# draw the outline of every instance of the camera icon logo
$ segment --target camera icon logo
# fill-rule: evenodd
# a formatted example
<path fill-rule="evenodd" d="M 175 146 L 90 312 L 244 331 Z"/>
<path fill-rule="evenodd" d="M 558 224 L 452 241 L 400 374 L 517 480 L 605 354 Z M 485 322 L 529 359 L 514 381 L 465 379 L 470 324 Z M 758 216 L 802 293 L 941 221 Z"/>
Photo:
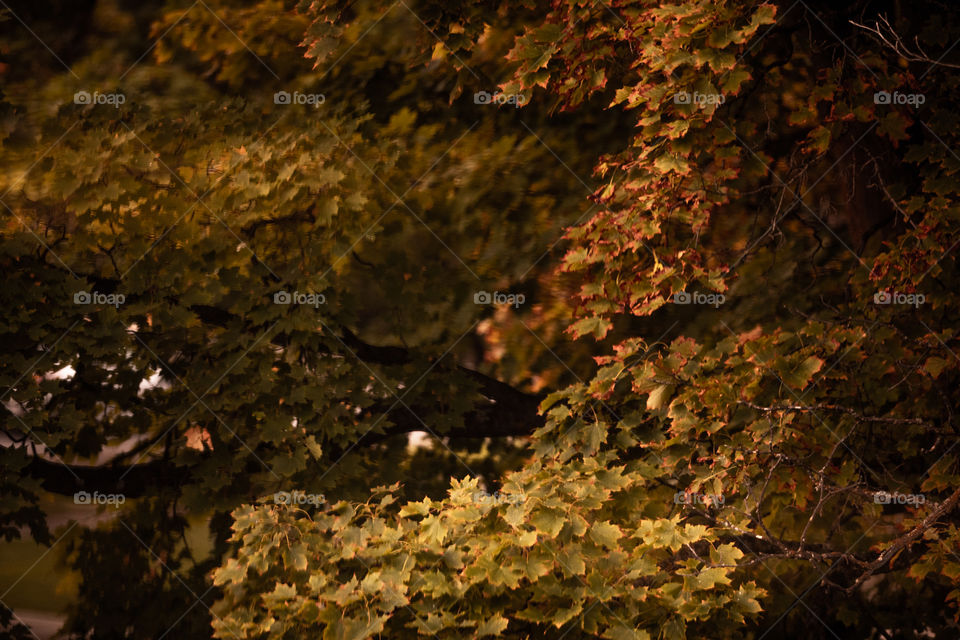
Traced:
<path fill-rule="evenodd" d="M 874 504 L 890 504 L 891 500 L 891 495 L 889 492 L 882 491 L 874 493 Z"/>
<path fill-rule="evenodd" d="M 91 493 L 84 491 L 79 491 L 74 494 L 74 500 L 75 504 L 91 504 L 92 500 Z"/>
<path fill-rule="evenodd" d="M 479 91 L 474 93 L 474 104 L 490 104 L 492 101 L 492 94 L 486 91 Z"/>
<path fill-rule="evenodd" d="M 273 497 L 276 504 L 290 504 L 291 500 L 291 493 L 284 491 L 280 491 L 275 493 Z"/>
<path fill-rule="evenodd" d="M 891 304 L 892 300 L 892 297 L 890 293 L 885 291 L 874 293 L 874 304 L 882 305 Z"/>
<path fill-rule="evenodd" d="M 291 103 L 291 93 L 284 91 L 279 91 L 274 93 L 274 103 L 286 105 Z"/>
<path fill-rule="evenodd" d="M 82 305 L 91 304 L 92 300 L 91 294 L 85 291 L 75 292 L 73 298 L 74 304 Z"/>
<path fill-rule="evenodd" d="M 681 92 L 673 95 L 673 100 L 675 104 L 691 104 L 691 94 L 685 92 Z"/>
<path fill-rule="evenodd" d="M 273 298 L 274 304 L 290 304 L 292 300 L 292 297 L 290 293 L 285 291 L 280 291 L 275 293 Z"/>
<path fill-rule="evenodd" d="M 886 105 L 891 104 L 892 97 L 890 93 L 885 91 L 874 92 L 874 100 L 875 104 L 882 105 Z"/>
<path fill-rule="evenodd" d="M 90 93 L 82 90 L 75 93 L 73 99 L 75 104 L 87 105 L 92 103 L 92 97 Z"/>
<path fill-rule="evenodd" d="M 479 305 L 492 304 L 492 297 L 490 293 L 485 291 L 480 291 L 475 293 L 473 298 L 475 304 Z"/>
<path fill-rule="evenodd" d="M 690 292 L 675 292 L 673 299 L 673 302 L 676 304 L 686 305 L 691 303 L 692 299 Z"/>

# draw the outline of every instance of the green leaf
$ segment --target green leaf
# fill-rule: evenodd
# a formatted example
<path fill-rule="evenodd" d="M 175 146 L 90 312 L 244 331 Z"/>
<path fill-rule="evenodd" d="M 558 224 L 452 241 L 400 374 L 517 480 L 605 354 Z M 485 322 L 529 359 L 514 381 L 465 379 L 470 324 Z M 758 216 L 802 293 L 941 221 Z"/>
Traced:
<path fill-rule="evenodd" d="M 496 636 L 500 635 L 507 627 L 509 623 L 508 619 L 497 613 L 495 613 L 483 621 L 477 628 L 477 637 L 482 637 L 491 635 Z"/>
<path fill-rule="evenodd" d="M 400 509 L 399 515 L 402 517 L 407 517 L 411 515 L 425 516 L 429 514 L 431 505 L 429 497 L 423 501 L 419 502 L 409 502 Z"/>
<path fill-rule="evenodd" d="M 264 596 L 265 600 L 274 606 L 278 603 L 294 598 L 297 594 L 296 586 L 292 584 L 281 583 L 277 582 L 275 586 L 274 590 Z"/>
<path fill-rule="evenodd" d="M 686 161 L 675 154 L 670 152 L 660 155 L 654 162 L 654 166 L 663 174 L 674 172 L 685 176 L 690 170 L 689 165 Z"/>
<path fill-rule="evenodd" d="M 551 509 L 537 509 L 531 516 L 530 521 L 538 532 L 545 534 L 549 538 L 555 538 L 563 526 L 566 519 L 564 514 L 559 511 Z"/>
<path fill-rule="evenodd" d="M 940 373 L 946 368 L 950 361 L 948 359 L 932 356 L 926 360 L 923 369 L 935 379 L 939 377 Z"/>
<path fill-rule="evenodd" d="M 439 516 L 433 515 L 426 517 L 422 522 L 424 528 L 422 538 L 435 544 L 442 544 L 447 534 L 447 528 L 441 520 Z"/>
<path fill-rule="evenodd" d="M 324 633 L 323 640 L 367 640 L 383 631 L 384 625 L 389 616 L 384 615 L 364 618 L 342 617 L 328 625 Z"/>
<path fill-rule="evenodd" d="M 572 545 L 572 546 L 560 549 L 557 554 L 557 559 L 561 568 L 565 574 L 574 575 L 584 575 L 586 570 L 586 565 L 584 561 L 582 547 L 579 545 Z"/>
<path fill-rule="evenodd" d="M 650 636 L 648 632 L 639 628 L 634 629 L 623 625 L 622 622 L 607 629 L 604 633 L 602 637 L 612 640 L 650 640 Z"/>
<path fill-rule="evenodd" d="M 685 580 L 685 588 L 691 591 L 712 589 L 718 584 L 729 585 L 730 581 L 727 575 L 728 569 L 722 568 L 709 568 L 701 571 L 696 575 Z"/>
<path fill-rule="evenodd" d="M 737 560 L 743 557 L 743 552 L 734 545 L 730 543 L 720 545 L 715 548 L 711 548 L 710 553 L 710 558 L 712 563 L 730 566 L 736 565 Z"/>
<path fill-rule="evenodd" d="M 284 563 L 285 567 L 301 571 L 306 570 L 308 565 L 307 556 L 307 548 L 302 544 L 296 544 L 292 546 L 285 548 L 283 554 Z"/>
<path fill-rule="evenodd" d="M 228 558 L 226 564 L 215 572 L 214 581 L 214 585 L 221 586 L 228 583 L 233 584 L 238 584 L 242 583 L 246 576 L 248 567 L 246 564 L 241 564 L 234 558 Z"/>
<path fill-rule="evenodd" d="M 593 524 L 589 530 L 589 535 L 592 540 L 598 544 L 611 549 L 618 548 L 617 540 L 624 535 L 619 527 L 607 521 L 601 521 Z"/>
<path fill-rule="evenodd" d="M 528 530 L 520 534 L 517 541 L 520 546 L 525 548 L 533 546 L 537 540 L 537 532 L 533 530 Z"/>
<path fill-rule="evenodd" d="M 783 376 L 784 382 L 793 387 L 799 390 L 805 388 L 816 373 L 822 368 L 824 361 L 815 356 L 809 356 L 794 369 Z"/>

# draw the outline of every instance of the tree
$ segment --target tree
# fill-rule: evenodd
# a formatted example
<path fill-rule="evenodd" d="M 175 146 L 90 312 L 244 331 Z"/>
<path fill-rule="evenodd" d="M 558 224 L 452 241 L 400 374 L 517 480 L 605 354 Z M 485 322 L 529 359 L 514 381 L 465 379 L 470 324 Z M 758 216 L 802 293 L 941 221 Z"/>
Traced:
<path fill-rule="evenodd" d="M 337 638 L 501 637 L 950 637 L 956 634 L 959 568 L 955 329 L 957 220 L 956 19 L 939 4 L 826 3 L 696 2 L 419 3 L 264 1 L 72 5 L 56 16 L 10 9 L 4 96 L 3 287 L 3 532 L 59 547 L 82 581 L 67 629 L 103 637 Z M 42 498 L 79 492 L 124 499 L 100 526 L 47 528 Z M 414 431 L 428 432 L 433 447 L 406 446 Z M 201 526 L 210 532 L 202 549 L 190 537 Z"/>

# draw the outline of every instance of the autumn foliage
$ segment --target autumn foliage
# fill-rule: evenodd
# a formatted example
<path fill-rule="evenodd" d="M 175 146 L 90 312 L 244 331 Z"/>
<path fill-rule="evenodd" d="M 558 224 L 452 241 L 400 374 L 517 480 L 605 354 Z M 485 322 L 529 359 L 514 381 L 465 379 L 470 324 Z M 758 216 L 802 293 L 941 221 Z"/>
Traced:
<path fill-rule="evenodd" d="M 66 70 L 52 62 L 6 71 L 1 263 L 11 275 L 4 291 L 2 384 L 14 401 L 3 429 L 40 440 L 69 468 L 134 435 L 138 448 L 81 480 L 132 494 L 118 518 L 68 537 L 65 563 L 83 577 L 69 631 L 108 630 L 112 637 L 156 637 L 184 614 L 183 629 L 220 638 L 601 638 L 956 637 L 960 614 L 957 286 L 960 203 L 956 19 L 935 3 L 804 3 L 740 1 L 356 2 L 254 2 L 168 3 L 135 11 L 98 3 L 160 40 L 137 65 L 122 34 L 80 48 Z M 37 506 L 44 491 L 68 494 L 75 483 L 26 448 L 3 448 L 4 531 L 31 525 L 39 541 L 54 542 Z M 75 104 L 73 92 L 96 85 L 129 96 L 123 105 Z M 191 518 L 202 518 L 211 549 L 195 555 L 184 537 Z M 78 291 L 123 293 L 124 304 L 76 307 Z M 887 14 L 906 38 L 895 47 L 869 28 Z M 143 587 L 111 601 L 105 582 L 132 574 Z M 432 449 L 406 446 L 413 431 L 430 433 Z M 138 624 L 130 613 L 143 594 L 154 594 Z M 70 379 L 45 377 L 69 364 L 77 371 Z M 291 490 L 325 499 L 291 501 Z M 488 305 L 490 290 L 512 304 Z M 152 374 L 166 383 L 142 390 Z"/>

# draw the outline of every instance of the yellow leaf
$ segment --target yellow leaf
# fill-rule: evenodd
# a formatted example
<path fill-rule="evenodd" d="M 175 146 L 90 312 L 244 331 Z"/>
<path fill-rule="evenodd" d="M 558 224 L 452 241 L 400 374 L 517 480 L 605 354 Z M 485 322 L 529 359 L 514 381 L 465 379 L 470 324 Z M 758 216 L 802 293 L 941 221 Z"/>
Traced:
<path fill-rule="evenodd" d="M 655 388 L 650 394 L 647 400 L 646 406 L 648 410 L 658 410 L 663 407 L 672 394 L 673 392 L 673 385 L 667 384 L 663 384 Z"/>

